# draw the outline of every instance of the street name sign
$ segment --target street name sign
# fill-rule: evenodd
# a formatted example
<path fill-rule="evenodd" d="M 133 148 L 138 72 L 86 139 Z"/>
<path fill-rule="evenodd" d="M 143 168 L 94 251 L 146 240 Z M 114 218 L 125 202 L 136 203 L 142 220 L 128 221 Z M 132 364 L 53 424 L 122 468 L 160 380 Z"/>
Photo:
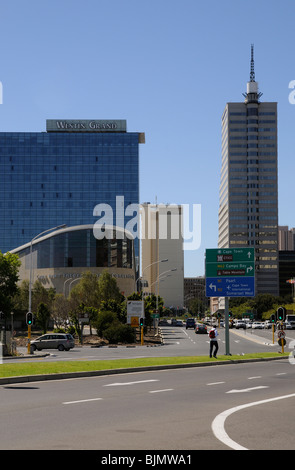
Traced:
<path fill-rule="evenodd" d="M 255 257 L 254 248 L 224 248 L 220 249 L 206 249 L 206 297 L 253 297 L 255 294 Z"/>

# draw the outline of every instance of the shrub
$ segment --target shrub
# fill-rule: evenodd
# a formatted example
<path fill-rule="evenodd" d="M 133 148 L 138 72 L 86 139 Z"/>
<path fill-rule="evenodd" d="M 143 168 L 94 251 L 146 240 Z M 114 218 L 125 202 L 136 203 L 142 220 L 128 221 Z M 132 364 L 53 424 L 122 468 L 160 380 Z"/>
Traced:
<path fill-rule="evenodd" d="M 67 329 L 67 333 L 72 335 L 73 336 L 75 335 L 76 331 L 75 327 L 72 325 L 70 325 Z"/>
<path fill-rule="evenodd" d="M 109 328 L 114 322 L 118 322 L 118 321 L 116 313 L 109 311 L 100 311 L 99 310 L 97 319 L 94 323 L 94 327 L 95 327 L 97 331 L 97 336 L 102 337 L 105 330 Z"/>
<path fill-rule="evenodd" d="M 115 321 L 105 330 L 103 332 L 103 336 L 107 341 L 108 339 L 109 343 L 116 344 L 120 342 L 123 343 L 131 343 L 135 342 L 135 333 L 133 328 L 129 325 L 120 323 L 121 322 Z"/>

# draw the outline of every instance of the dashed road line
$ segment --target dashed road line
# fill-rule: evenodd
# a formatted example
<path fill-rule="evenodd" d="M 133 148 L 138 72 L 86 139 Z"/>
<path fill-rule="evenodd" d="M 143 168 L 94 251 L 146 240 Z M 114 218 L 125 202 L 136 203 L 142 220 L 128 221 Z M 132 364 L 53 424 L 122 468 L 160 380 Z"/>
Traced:
<path fill-rule="evenodd" d="M 61 403 L 65 405 L 71 404 L 74 404 L 81 403 L 97 401 L 102 400 L 102 398 L 90 398 L 92 399 L 88 399 L 78 400 L 65 402 Z"/>

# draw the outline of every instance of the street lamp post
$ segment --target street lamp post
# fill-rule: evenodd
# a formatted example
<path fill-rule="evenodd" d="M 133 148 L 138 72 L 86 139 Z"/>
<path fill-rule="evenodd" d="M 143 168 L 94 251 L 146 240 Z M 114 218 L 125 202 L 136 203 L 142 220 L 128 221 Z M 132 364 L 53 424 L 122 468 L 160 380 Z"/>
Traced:
<path fill-rule="evenodd" d="M 158 305 L 159 289 L 159 283 L 160 277 L 167 273 L 177 271 L 177 268 L 172 268 L 172 269 L 162 272 L 164 273 L 159 274 L 157 281 L 158 281 L 158 293 L 156 301 L 156 308 L 158 311 Z"/>
<path fill-rule="evenodd" d="M 66 223 L 61 225 L 57 226 L 46 230 L 40 233 L 33 238 L 30 243 L 30 268 L 29 289 L 29 308 L 28 313 L 31 313 L 32 293 L 32 246 L 34 241 L 38 238 L 47 233 L 51 231 L 54 231 L 66 227 Z M 29 355 L 30 353 L 30 347 L 31 329 L 31 325 L 28 325 L 28 349 L 27 351 Z"/>
<path fill-rule="evenodd" d="M 141 276 L 136 279 L 135 283 L 135 287 L 137 290 L 137 282 L 141 279 L 143 278 L 143 273 L 150 267 L 156 264 L 158 264 L 162 262 L 166 262 L 169 260 L 167 259 L 161 259 L 163 260 L 159 260 L 152 263 L 145 267 L 143 271 Z"/>

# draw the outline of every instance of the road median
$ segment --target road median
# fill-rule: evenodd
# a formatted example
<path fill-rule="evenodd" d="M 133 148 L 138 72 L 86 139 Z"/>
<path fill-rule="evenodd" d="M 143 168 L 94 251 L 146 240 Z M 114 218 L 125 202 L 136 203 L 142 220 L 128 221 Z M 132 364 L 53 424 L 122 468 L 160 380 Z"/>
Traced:
<path fill-rule="evenodd" d="M 250 362 L 269 361 L 287 358 L 289 353 L 257 353 L 255 354 L 250 354 L 230 356 L 221 356 L 217 359 L 210 359 L 206 356 L 190 357 L 185 357 L 141 358 L 107 361 L 100 360 L 98 361 L 72 361 L 41 363 L 2 364 L 0 367 L 0 385 L 53 380 L 59 380 L 117 374 L 181 368 L 190 368 L 234 364 L 238 364 Z"/>

